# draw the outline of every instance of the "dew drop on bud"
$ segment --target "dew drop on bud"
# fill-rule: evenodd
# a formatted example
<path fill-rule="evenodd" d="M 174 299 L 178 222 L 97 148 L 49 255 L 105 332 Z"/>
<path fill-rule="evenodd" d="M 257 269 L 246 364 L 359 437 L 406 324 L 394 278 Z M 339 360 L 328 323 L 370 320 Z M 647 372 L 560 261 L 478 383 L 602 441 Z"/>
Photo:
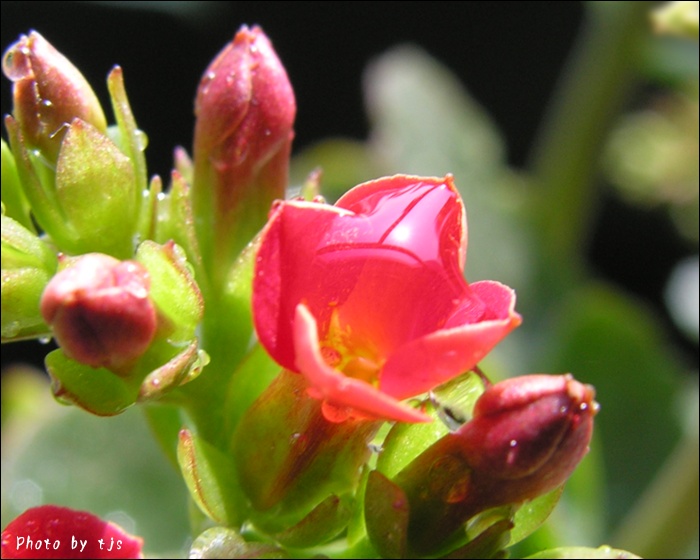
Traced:
<path fill-rule="evenodd" d="M 23 45 L 27 40 L 27 36 L 22 36 L 19 42 L 8 49 L 2 61 L 2 69 L 5 76 L 13 82 L 16 82 L 26 78 L 31 77 L 33 73 L 28 55 L 30 51 Z"/>

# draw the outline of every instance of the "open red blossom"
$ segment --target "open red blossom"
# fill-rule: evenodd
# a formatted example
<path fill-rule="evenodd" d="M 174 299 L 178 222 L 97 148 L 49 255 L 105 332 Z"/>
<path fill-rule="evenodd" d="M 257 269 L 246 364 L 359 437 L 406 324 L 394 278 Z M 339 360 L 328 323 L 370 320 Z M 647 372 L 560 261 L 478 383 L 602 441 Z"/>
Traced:
<path fill-rule="evenodd" d="M 468 284 L 463 274 L 466 257 L 466 217 L 463 204 L 450 175 L 442 179 L 399 175 L 366 182 L 348 191 L 334 206 L 302 201 L 278 202 L 263 233 L 256 264 L 253 289 L 254 322 L 261 343 L 281 366 L 304 375 L 309 381 L 311 396 L 323 400 L 328 419 L 338 418 L 332 412 L 412 422 L 429 420 L 428 415 L 398 401 L 423 393 L 473 367 L 522 320 L 514 310 L 515 293 L 499 282 L 485 281 Z"/>
<path fill-rule="evenodd" d="M 8 524 L 2 534 L 2 559 L 40 558 L 47 559 L 89 558 L 94 559 L 113 559 L 142 558 L 142 539 L 129 534 L 113 523 L 107 522 L 88 512 L 80 511 L 54 505 L 45 505 L 29 509 Z"/>

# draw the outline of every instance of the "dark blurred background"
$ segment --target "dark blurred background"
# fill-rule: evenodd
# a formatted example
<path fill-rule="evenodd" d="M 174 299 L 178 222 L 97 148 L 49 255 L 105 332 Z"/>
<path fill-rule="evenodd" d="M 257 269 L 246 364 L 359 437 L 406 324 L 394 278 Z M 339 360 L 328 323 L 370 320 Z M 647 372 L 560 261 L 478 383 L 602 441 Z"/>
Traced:
<path fill-rule="evenodd" d="M 139 125 L 149 136 L 147 155 L 150 174 L 168 175 L 174 145 L 190 147 L 193 124 L 193 101 L 198 80 L 208 63 L 242 24 L 259 24 L 266 31 L 286 67 L 298 99 L 295 152 L 324 137 L 341 135 L 363 140 L 369 131 L 362 100 L 362 73 L 368 61 L 400 42 L 415 42 L 453 71 L 500 127 L 507 141 L 509 162 L 516 168 L 526 165 L 535 132 L 584 18 L 584 6 L 578 2 L 264 2 L 2 2 L 2 49 L 7 48 L 21 34 L 35 28 L 78 67 L 93 86 L 105 107 L 109 106 L 105 79 L 113 64 L 122 65 L 130 100 Z M 643 299 L 658 314 L 691 369 L 698 369 L 698 345 L 675 328 L 662 301 L 663 290 L 674 263 L 697 252 L 697 247 L 679 236 L 663 208 L 645 209 L 627 204 L 608 189 L 600 209 L 588 253 L 594 271 Z M 27 342 L 2 346 L 2 366 L 20 359 L 40 364 L 50 346 Z M 2 79 L 2 114 L 11 112 L 10 81 Z M 649 91 L 642 87 L 628 100 L 629 108 L 643 104 Z"/>

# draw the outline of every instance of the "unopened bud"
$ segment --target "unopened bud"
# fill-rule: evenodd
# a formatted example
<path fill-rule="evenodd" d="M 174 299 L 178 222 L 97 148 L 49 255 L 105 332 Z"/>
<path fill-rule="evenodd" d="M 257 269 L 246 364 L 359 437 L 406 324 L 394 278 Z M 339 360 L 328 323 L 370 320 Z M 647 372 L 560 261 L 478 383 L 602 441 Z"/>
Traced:
<path fill-rule="evenodd" d="M 41 302 L 41 312 L 65 354 L 74 360 L 93 367 L 103 367 L 119 373 L 126 369 L 147 350 L 156 332 L 157 321 L 155 308 L 149 296 L 150 284 L 149 274 L 142 265 L 134 261 L 120 261 L 103 254 L 88 254 L 77 258 L 74 263 L 54 276 L 45 289 Z"/>
<path fill-rule="evenodd" d="M 419 554 L 445 552 L 437 549 L 471 518 L 485 510 L 500 506 L 517 505 L 551 491 L 564 483 L 587 452 L 593 428 L 593 418 L 598 408 L 592 387 L 578 382 L 568 375 L 532 375 L 513 378 L 488 387 L 475 404 L 472 419 L 428 448 L 394 478 L 393 483 L 404 492 L 409 503 L 408 548 Z M 377 536 L 388 520 L 378 518 L 367 523 L 370 534 Z M 368 494 L 365 502 L 371 507 L 374 499 Z"/>
<path fill-rule="evenodd" d="M 195 107 L 196 121 L 194 141 L 194 178 L 193 203 L 205 265 L 219 282 L 233 260 L 264 224 L 272 201 L 277 198 L 283 198 L 288 179 L 288 170 L 296 106 L 294 94 L 285 70 L 267 37 L 259 27 L 248 28 L 244 26 L 212 62 L 203 75 L 198 89 Z"/>
<path fill-rule="evenodd" d="M 42 155 L 51 162 L 55 162 L 64 133 L 74 118 L 80 118 L 102 132 L 106 131 L 106 120 L 98 100 L 89 84 L 73 64 L 36 31 L 32 31 L 28 36 L 24 35 L 5 52 L 3 59 L 3 72 L 13 83 L 14 117 L 20 124 L 22 134 L 28 146 L 41 149 Z"/>

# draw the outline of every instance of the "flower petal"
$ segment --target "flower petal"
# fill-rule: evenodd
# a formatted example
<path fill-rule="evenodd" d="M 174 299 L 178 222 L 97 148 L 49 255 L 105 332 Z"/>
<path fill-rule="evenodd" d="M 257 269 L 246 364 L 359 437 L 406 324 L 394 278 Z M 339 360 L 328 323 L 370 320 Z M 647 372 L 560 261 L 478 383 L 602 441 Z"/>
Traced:
<path fill-rule="evenodd" d="M 385 357 L 409 340 L 422 336 L 440 327 L 453 311 L 455 301 L 465 298 L 466 285 L 462 273 L 466 243 L 465 213 L 461 200 L 449 176 L 444 179 L 397 176 L 362 184 L 352 189 L 338 201 L 338 207 L 302 202 L 282 202 L 275 209 L 264 232 L 257 260 L 253 294 L 254 319 L 260 342 L 280 364 L 296 371 L 291 333 L 297 303 L 307 304 L 317 322 L 321 340 L 327 337 L 332 315 L 337 312 L 341 327 L 350 326 L 354 342 L 370 346 L 375 353 Z"/>
<path fill-rule="evenodd" d="M 113 523 L 104 521 L 91 513 L 53 505 L 44 505 L 27 510 L 8 524 L 2 534 L 2 558 L 94 558 L 98 559 L 117 558 L 142 558 L 142 539 L 129 534 Z"/>
<path fill-rule="evenodd" d="M 294 340 L 298 368 L 310 383 L 312 396 L 323 399 L 327 403 L 336 407 L 349 407 L 365 415 L 378 418 L 408 422 L 427 422 L 432 421 L 431 417 L 382 393 L 365 381 L 347 377 L 327 364 L 322 357 L 318 341 L 316 321 L 307 307 L 303 304 L 297 306 L 294 329 Z"/>
<path fill-rule="evenodd" d="M 515 295 L 513 290 L 497 282 L 484 281 L 469 285 L 474 295 L 483 304 L 477 307 L 472 300 L 465 301 L 448 323 L 446 328 L 412 341 L 397 350 L 386 363 L 380 376 L 380 391 L 399 399 L 427 391 L 472 368 L 502 339 L 521 322 L 521 317 L 514 311 Z M 478 309 L 478 316 L 473 312 Z"/>

